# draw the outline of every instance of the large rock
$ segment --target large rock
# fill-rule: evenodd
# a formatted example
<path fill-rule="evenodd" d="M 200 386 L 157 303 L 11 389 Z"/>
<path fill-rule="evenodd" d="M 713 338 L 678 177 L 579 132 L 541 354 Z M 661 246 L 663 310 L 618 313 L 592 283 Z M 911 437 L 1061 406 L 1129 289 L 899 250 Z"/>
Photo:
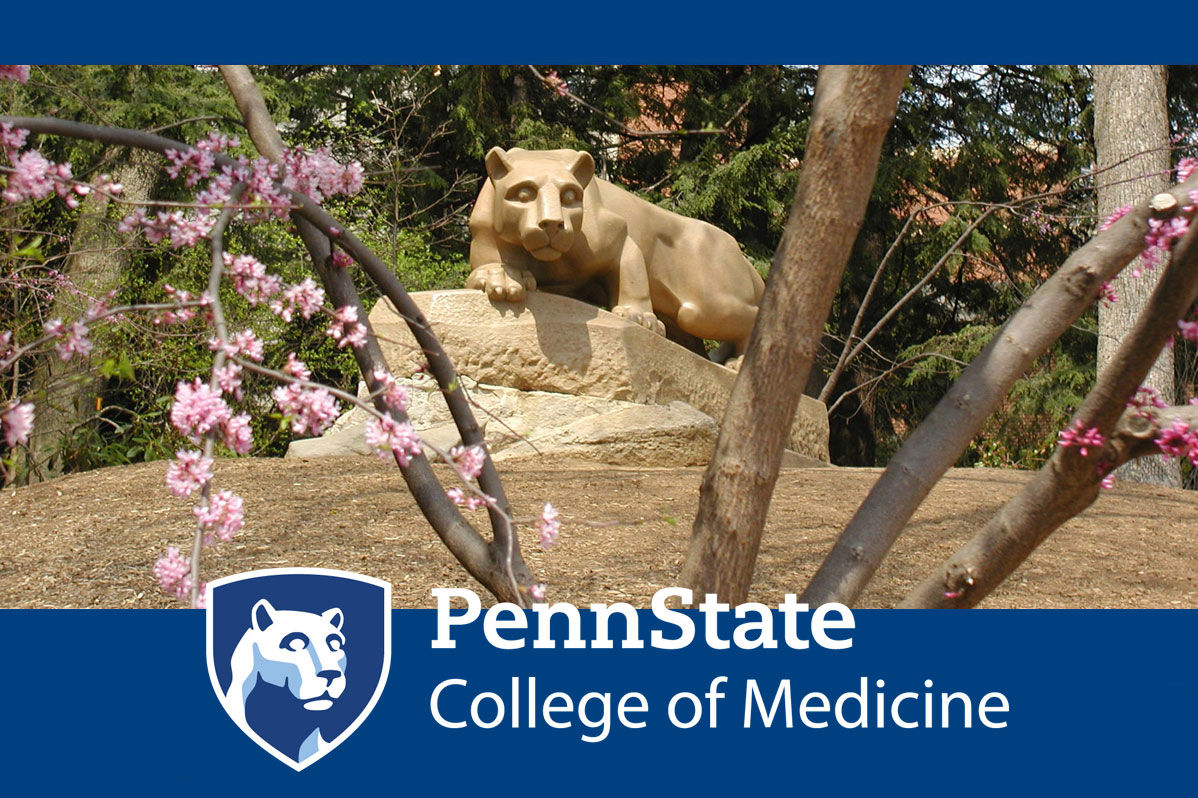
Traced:
<path fill-rule="evenodd" d="M 486 385 L 517 390 L 663 406 L 680 401 L 718 421 L 722 416 L 736 373 L 635 324 L 596 307 L 568 298 L 542 292 L 531 292 L 522 303 L 491 302 L 480 290 L 419 292 L 412 295 L 460 373 Z M 404 322 L 385 299 L 370 313 L 370 321 L 396 377 L 417 372 L 423 359 Z M 804 456 L 828 462 L 828 422 L 824 404 L 803 395 L 790 434 L 788 448 Z"/>

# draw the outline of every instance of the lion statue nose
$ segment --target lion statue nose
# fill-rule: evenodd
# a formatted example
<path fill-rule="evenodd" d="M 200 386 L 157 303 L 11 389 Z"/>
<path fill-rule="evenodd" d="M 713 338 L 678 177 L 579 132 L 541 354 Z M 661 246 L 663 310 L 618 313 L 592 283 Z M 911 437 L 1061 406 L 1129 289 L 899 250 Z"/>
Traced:
<path fill-rule="evenodd" d="M 326 686 L 332 685 L 334 681 L 342 676 L 342 672 L 340 670 L 330 669 L 326 669 L 317 673 L 317 678 L 322 678 L 326 680 Z"/>
<path fill-rule="evenodd" d="M 561 220 L 545 219 L 538 223 L 539 227 L 547 234 L 551 236 L 559 230 L 562 226 Z"/>

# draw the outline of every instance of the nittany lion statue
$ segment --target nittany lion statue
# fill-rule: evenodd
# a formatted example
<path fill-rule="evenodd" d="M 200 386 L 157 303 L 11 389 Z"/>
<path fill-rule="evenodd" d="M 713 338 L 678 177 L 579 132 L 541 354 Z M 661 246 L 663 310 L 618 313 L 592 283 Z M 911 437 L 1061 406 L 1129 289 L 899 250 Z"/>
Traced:
<path fill-rule="evenodd" d="M 322 711 L 330 709 L 345 690 L 346 655 L 344 651 L 343 615 L 340 609 L 330 609 L 320 614 L 299 611 L 277 610 L 264 598 L 253 606 L 249 627 L 235 648 L 231 661 L 232 680 L 223 702 L 229 714 L 240 725 L 255 728 L 253 720 L 247 717 L 247 706 L 256 690 L 263 695 L 261 700 L 274 728 L 270 734 L 259 734 L 277 748 L 300 762 L 325 749 L 328 743 L 320 736 L 319 718 Z M 280 740 L 278 729 L 283 729 L 284 740 Z"/>
<path fill-rule="evenodd" d="M 569 150 L 532 151 L 495 148 L 486 153 L 487 176 L 470 218 L 470 273 L 465 286 L 484 290 L 493 301 L 520 301 L 528 291 L 540 288 L 590 301 L 600 297 L 613 313 L 692 346 L 697 338 L 731 342 L 737 356 L 744 353 L 764 288 L 764 282 L 730 235 L 707 223 L 669 212 L 593 175 L 595 164 L 589 153 Z"/>

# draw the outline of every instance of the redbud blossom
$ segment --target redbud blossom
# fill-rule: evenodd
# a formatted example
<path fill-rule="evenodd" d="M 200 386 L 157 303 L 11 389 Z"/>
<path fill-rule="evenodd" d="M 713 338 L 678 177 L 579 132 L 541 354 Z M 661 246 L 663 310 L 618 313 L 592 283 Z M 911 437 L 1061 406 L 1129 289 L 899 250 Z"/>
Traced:
<path fill-rule="evenodd" d="M 30 65 L 0 65 L 0 79 L 4 79 L 13 80 L 23 84 L 28 81 L 30 74 Z"/>
<path fill-rule="evenodd" d="M 478 509 L 494 502 L 493 498 L 488 496 L 484 497 L 466 493 L 461 487 L 455 487 L 446 490 L 447 497 L 451 499 L 455 505 L 462 507 L 469 511 Z"/>
<path fill-rule="evenodd" d="M 240 497 L 228 490 L 223 490 L 211 497 L 208 507 L 198 506 L 192 509 L 200 525 L 208 532 L 204 538 L 205 545 L 211 545 L 217 540 L 225 542 L 230 541 L 244 525 L 244 512 L 243 501 Z"/>
<path fill-rule="evenodd" d="M 388 371 L 381 369 L 375 369 L 372 374 L 379 387 L 375 390 L 380 392 L 386 406 L 397 411 L 405 412 L 409 404 L 409 396 L 405 387 L 399 384 Z"/>
<path fill-rule="evenodd" d="M 357 307 L 352 305 L 347 305 L 337 308 L 333 315 L 333 322 L 325 333 L 336 340 L 339 348 L 350 346 L 357 348 L 365 343 L 367 332 L 366 326 L 359 322 Z"/>
<path fill-rule="evenodd" d="M 88 329 L 82 322 L 74 322 L 66 332 L 64 340 L 55 347 L 61 360 L 65 362 L 70 360 L 76 354 L 85 356 L 93 350 L 93 344 L 87 337 Z"/>
<path fill-rule="evenodd" d="M 169 465 L 166 476 L 166 483 L 173 494 L 177 496 L 186 496 L 211 481 L 212 473 L 213 459 L 202 455 L 199 451 L 180 450 L 176 454 L 177 459 Z"/>
<path fill-rule="evenodd" d="M 29 437 L 32 431 L 35 418 L 33 403 L 20 403 L 16 400 L 12 400 L 7 406 L 3 413 L 0 413 L 0 428 L 4 429 L 5 441 L 9 448 L 28 443 Z"/>
<path fill-rule="evenodd" d="M 283 370 L 288 374 L 298 379 L 307 380 L 311 378 L 311 373 L 304 362 L 298 359 L 294 352 L 287 354 L 287 362 L 284 366 Z"/>
<path fill-rule="evenodd" d="M 454 459 L 456 467 L 463 478 L 469 481 L 474 479 L 482 472 L 486 459 L 486 454 L 482 447 L 476 445 L 471 447 L 457 446 L 452 448 L 449 455 Z"/>
<path fill-rule="evenodd" d="M 307 389 L 293 383 L 275 389 L 273 395 L 278 405 L 284 414 L 291 417 L 291 428 L 295 434 L 321 435 L 336 419 L 340 410 L 339 403 L 324 389 Z"/>
<path fill-rule="evenodd" d="M 152 573 L 157 579 L 162 590 L 178 598 L 183 598 L 188 591 L 181 589 L 185 584 L 189 590 L 190 584 L 188 576 L 190 569 L 190 559 L 181 555 L 178 547 L 167 547 L 165 556 L 160 556 L 156 561 L 152 569 Z"/>
<path fill-rule="evenodd" d="M 372 418 L 366 425 L 365 442 L 374 449 L 380 457 L 385 459 L 390 453 L 401 466 L 407 467 L 413 457 L 420 455 L 422 451 L 420 436 L 409 422 L 397 422 L 388 415 L 381 418 Z"/>
<path fill-rule="evenodd" d="M 540 545 L 546 549 L 556 543 L 560 530 L 559 513 L 550 503 L 546 502 L 537 524 L 540 537 Z"/>
<path fill-rule="evenodd" d="M 196 378 L 192 383 L 179 382 L 176 389 L 175 400 L 171 410 L 171 422 L 180 433 L 197 443 L 206 434 L 223 426 L 231 416 L 231 412 L 218 389 L 214 389 Z"/>
<path fill-rule="evenodd" d="M 1096 427 L 1090 427 L 1083 430 L 1083 423 L 1080 419 L 1075 422 L 1073 428 L 1066 428 L 1059 433 L 1058 443 L 1063 449 L 1072 446 L 1078 446 L 1081 457 L 1088 457 L 1090 448 L 1098 449 L 1104 445 L 1105 439 Z"/>

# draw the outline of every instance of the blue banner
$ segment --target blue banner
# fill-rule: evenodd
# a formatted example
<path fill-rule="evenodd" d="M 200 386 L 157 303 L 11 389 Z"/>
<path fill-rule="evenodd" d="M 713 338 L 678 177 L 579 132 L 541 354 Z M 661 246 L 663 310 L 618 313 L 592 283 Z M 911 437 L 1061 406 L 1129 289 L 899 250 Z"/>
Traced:
<path fill-rule="evenodd" d="M 777 648 L 739 648 L 732 618 L 723 617 L 713 631 L 729 648 L 711 647 L 703 618 L 693 611 L 696 639 L 676 651 L 652 645 L 652 632 L 676 639 L 680 627 L 639 611 L 639 635 L 626 634 L 625 619 L 612 617 L 609 649 L 595 648 L 595 617 L 582 611 L 581 648 L 568 649 L 567 617 L 552 619 L 552 648 L 537 648 L 537 619 L 529 612 L 526 629 L 495 631 L 504 640 L 523 641 L 521 649 L 501 650 L 485 637 L 482 619 L 449 628 L 454 648 L 433 648 L 439 627 L 434 610 L 392 610 L 393 643 L 389 678 L 374 710 L 338 748 L 299 773 L 259 748 L 226 714 L 209 679 L 205 655 L 205 614 L 198 611 L 130 611 L 0 610 L 4 682 L 8 688 L 1 736 L 8 794 L 88 792 L 180 795 L 289 790 L 453 795 L 476 790 L 498 795 L 729 794 L 746 791 L 940 792 L 952 795 L 1137 795 L 1167 789 L 1193 795 L 1198 611 L 857 611 L 853 628 L 827 631 L 830 641 L 852 640 L 846 648 L 788 646 L 781 612 L 772 613 Z M 796 636 L 811 639 L 811 625 L 801 615 Z M 622 648 L 625 637 L 640 638 L 643 648 Z M 353 637 L 345 676 L 353 680 Z"/>

